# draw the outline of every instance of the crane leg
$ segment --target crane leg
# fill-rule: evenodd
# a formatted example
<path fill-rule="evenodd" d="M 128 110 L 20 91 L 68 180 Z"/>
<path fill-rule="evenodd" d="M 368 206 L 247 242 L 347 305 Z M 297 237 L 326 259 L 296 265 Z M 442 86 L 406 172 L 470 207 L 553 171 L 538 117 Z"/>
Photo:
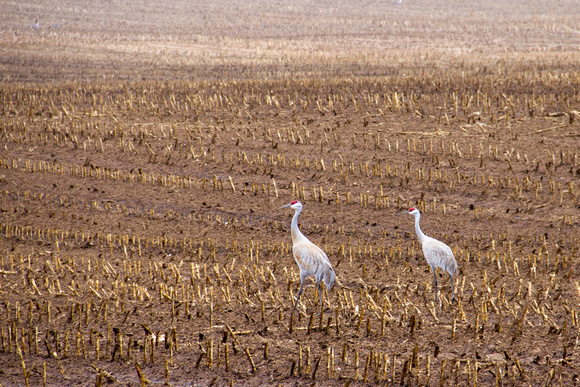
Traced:
<path fill-rule="evenodd" d="M 450 273 L 450 278 L 452 293 L 452 301 L 453 301 L 455 297 L 454 296 L 453 278 L 453 277 Z"/>
<path fill-rule="evenodd" d="M 432 272 L 433 270 L 434 277 L 434 281 L 435 293 L 436 301 L 438 301 L 438 288 L 436 272 L 436 268 L 432 266 L 431 265 Z"/>
<path fill-rule="evenodd" d="M 324 308 L 323 306 L 322 293 L 321 287 L 321 283 L 318 283 L 318 290 L 320 302 L 321 310 L 322 312 Z"/>
<path fill-rule="evenodd" d="M 301 281 L 300 287 L 296 300 L 294 304 L 293 311 L 294 311 L 296 307 L 303 290 L 303 283 L 305 282 Z"/>

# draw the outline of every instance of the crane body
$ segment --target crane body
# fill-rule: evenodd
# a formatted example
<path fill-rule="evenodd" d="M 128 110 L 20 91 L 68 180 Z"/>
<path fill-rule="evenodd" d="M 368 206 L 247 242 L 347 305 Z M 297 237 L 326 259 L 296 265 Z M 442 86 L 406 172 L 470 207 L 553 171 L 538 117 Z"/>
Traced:
<path fill-rule="evenodd" d="M 438 240 L 428 236 L 423 233 L 420 227 L 420 211 L 414 208 L 410 208 L 407 213 L 414 216 L 415 220 L 415 229 L 418 240 L 422 245 L 422 249 L 425 259 L 433 271 L 436 299 L 438 299 L 438 295 L 436 269 L 438 267 L 445 271 L 449 274 L 450 278 L 452 294 L 452 301 L 454 297 L 453 275 L 457 272 L 457 263 L 450 247 L 444 243 Z"/>
<path fill-rule="evenodd" d="M 303 290 L 304 281 L 310 276 L 314 276 L 318 287 L 318 291 L 321 307 L 323 309 L 322 292 L 321 285 L 323 280 L 329 292 L 336 282 L 336 278 L 334 270 L 327 256 L 323 250 L 308 239 L 300 230 L 298 226 L 298 218 L 302 210 L 302 204 L 296 200 L 279 208 L 285 208 L 289 207 L 295 210 L 291 225 L 291 233 L 293 245 L 293 256 L 300 270 L 300 287 L 293 309 L 295 309 Z"/>

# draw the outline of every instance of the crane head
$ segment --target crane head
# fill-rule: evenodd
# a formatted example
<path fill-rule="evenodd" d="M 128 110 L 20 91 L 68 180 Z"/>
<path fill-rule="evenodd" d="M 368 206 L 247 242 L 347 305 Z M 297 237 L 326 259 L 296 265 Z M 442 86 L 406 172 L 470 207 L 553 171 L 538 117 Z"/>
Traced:
<path fill-rule="evenodd" d="M 418 214 L 419 214 L 419 210 L 415 208 L 410 208 L 407 212 L 407 214 L 413 215 Z"/>
<path fill-rule="evenodd" d="M 292 201 L 292 202 L 281 207 L 279 208 L 285 208 L 289 207 L 295 210 L 302 209 L 302 204 L 298 201 L 294 200 L 296 201 Z"/>

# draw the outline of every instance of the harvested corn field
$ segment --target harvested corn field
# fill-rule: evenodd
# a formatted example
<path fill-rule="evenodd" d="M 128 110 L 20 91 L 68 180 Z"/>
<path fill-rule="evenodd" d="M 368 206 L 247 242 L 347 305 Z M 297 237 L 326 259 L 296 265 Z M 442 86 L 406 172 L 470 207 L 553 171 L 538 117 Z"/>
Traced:
<path fill-rule="evenodd" d="M 142 4 L 101 6 L 88 11 L 76 2 L 58 2 L 59 13 L 45 5 L 3 3 L 10 21 L 1 33 L 0 139 L 0 384 L 4 385 L 305 385 L 533 385 L 578 383 L 580 283 L 577 255 L 580 244 L 580 121 L 578 12 L 572 3 L 421 3 L 349 5 L 345 2 L 267 4 L 217 1 L 211 10 L 176 0 L 149 6 Z M 316 284 L 309 279 L 294 314 L 292 308 L 301 280 L 292 253 L 291 212 L 278 207 L 299 199 L 305 207 L 298 222 L 303 233 L 326 252 L 340 283 L 330 291 L 323 290 L 324 312 L 320 307 Z M 412 216 L 397 216 L 411 207 L 420 209 L 423 232 L 451 246 L 458 264 L 453 303 L 447 274 L 438 270 L 440 301 L 436 303 L 432 276 L 416 237 Z M 30 28 L 40 9 L 47 21 Z"/>

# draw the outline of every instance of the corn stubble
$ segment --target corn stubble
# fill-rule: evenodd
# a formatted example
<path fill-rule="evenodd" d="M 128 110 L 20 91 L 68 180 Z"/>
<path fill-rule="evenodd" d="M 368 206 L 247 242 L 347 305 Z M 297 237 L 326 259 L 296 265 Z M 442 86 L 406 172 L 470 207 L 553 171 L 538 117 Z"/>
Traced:
<path fill-rule="evenodd" d="M 0 246 L 0 356 L 16 364 L 0 379 L 30 385 L 61 383 L 72 367 L 82 367 L 98 385 L 124 378 L 142 384 L 196 379 L 219 384 L 259 381 L 271 383 L 466 385 L 559 383 L 572 377 L 578 356 L 580 280 L 574 264 L 580 244 L 578 229 L 580 157 L 577 145 L 579 95 L 562 91 L 579 87 L 579 74 L 526 71 L 520 63 L 512 63 L 514 75 L 478 72 L 476 60 L 461 77 L 451 69 L 430 72 L 410 71 L 405 78 L 347 77 L 303 80 L 192 81 L 34 85 L 14 83 L 0 86 L 2 153 L 0 157 Z M 334 265 L 341 285 L 322 295 L 328 307 L 320 315 L 316 287 L 309 284 L 294 314 L 293 297 L 301 280 L 293 260 L 288 217 L 274 209 L 293 199 L 302 200 L 309 209 L 300 227 L 323 248 Z M 458 262 L 457 302 L 450 302 L 449 285 L 441 289 L 441 303 L 436 305 L 430 275 L 410 223 L 393 215 L 411 206 L 420 209 L 426 232 L 452 246 Z"/>

